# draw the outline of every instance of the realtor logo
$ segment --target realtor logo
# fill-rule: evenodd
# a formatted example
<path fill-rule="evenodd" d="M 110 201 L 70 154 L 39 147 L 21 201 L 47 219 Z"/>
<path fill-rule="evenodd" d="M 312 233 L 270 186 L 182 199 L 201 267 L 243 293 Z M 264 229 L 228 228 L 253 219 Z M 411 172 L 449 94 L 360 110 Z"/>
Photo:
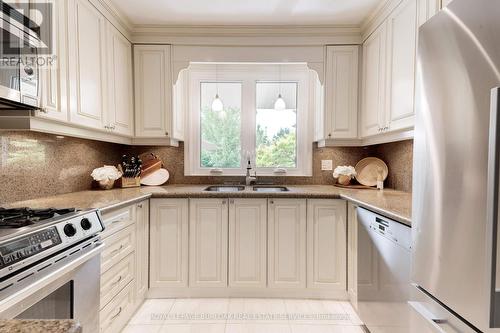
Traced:
<path fill-rule="evenodd" d="M 54 19 L 55 15 L 53 2 L 49 1 L 30 1 L 26 0 L 22 1 L 8 1 L 0 0 L 1 11 L 0 12 L 1 17 L 0 24 L 1 33 L 0 38 L 0 49 L 1 61 L 0 66 L 14 66 L 20 62 L 25 63 L 36 63 L 38 67 L 42 67 L 46 65 L 53 65 L 55 58 L 53 54 L 54 44 Z"/>

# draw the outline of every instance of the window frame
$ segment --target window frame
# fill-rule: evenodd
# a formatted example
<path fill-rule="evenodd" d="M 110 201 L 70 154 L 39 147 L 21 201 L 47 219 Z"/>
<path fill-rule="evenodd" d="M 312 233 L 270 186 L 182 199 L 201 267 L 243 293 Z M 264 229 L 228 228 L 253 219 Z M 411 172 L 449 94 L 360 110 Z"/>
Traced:
<path fill-rule="evenodd" d="M 258 176 L 312 176 L 312 147 L 313 122 L 311 102 L 315 102 L 311 95 L 311 79 L 310 70 L 306 64 L 237 64 L 191 63 L 188 72 L 188 101 L 187 134 L 185 142 L 185 176 L 244 176 L 246 172 L 247 157 L 245 151 L 251 151 L 252 171 L 256 171 Z M 285 170 L 284 173 L 275 168 L 255 168 L 256 136 L 256 86 L 258 82 L 297 82 L 297 147 L 297 168 L 279 168 Z M 242 84 L 241 123 L 240 141 L 241 145 L 241 164 L 239 168 L 231 168 L 217 169 L 201 167 L 201 82 L 237 82 Z"/>

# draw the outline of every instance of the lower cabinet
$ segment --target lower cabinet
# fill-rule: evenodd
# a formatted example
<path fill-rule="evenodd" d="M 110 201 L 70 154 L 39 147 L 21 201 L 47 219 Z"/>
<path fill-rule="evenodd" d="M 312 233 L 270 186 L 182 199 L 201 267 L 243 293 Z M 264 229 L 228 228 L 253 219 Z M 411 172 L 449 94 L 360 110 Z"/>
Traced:
<path fill-rule="evenodd" d="M 343 200 L 332 200 L 309 200 L 307 207 L 307 287 L 312 288 L 346 290 L 346 270 L 347 242 L 346 202 Z"/>
<path fill-rule="evenodd" d="M 347 210 L 348 231 L 347 244 L 347 289 L 350 301 L 356 309 L 357 307 L 357 260 L 358 224 L 356 211 L 357 207 L 351 203 L 347 203 Z"/>
<path fill-rule="evenodd" d="M 189 203 L 188 199 L 151 199 L 150 258 L 150 288 L 169 288 L 188 287 L 188 217 Z"/>
<path fill-rule="evenodd" d="M 190 244 L 189 249 L 189 281 L 190 287 L 227 287 L 228 245 L 228 199 L 190 199 L 189 240 Z"/>
<path fill-rule="evenodd" d="M 230 199 L 229 214 L 229 287 L 265 288 L 267 280 L 267 207 L 267 199 Z"/>
<path fill-rule="evenodd" d="M 347 206 L 344 200 L 243 198 L 177 199 L 166 198 L 162 199 L 151 199 L 150 240 L 150 297 L 244 297 L 250 295 L 258 297 L 331 297 L 347 299 Z"/>
<path fill-rule="evenodd" d="M 149 238 L 149 204 L 147 200 L 142 202 L 107 211 L 102 214 L 102 219 L 106 229 L 101 235 L 105 248 L 101 254 L 100 327 L 100 333 L 117 333 L 121 331 L 139 305 L 141 305 L 146 295 L 148 288 Z"/>
<path fill-rule="evenodd" d="M 268 223 L 268 275 L 270 288 L 306 288 L 306 209 L 307 207 L 305 199 L 273 199 L 269 200 Z"/>

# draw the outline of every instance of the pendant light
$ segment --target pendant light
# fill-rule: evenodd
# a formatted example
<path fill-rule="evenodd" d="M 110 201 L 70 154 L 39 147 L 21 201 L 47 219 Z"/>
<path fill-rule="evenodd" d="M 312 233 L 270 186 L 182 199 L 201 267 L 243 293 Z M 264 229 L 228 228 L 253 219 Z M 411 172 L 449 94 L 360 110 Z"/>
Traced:
<path fill-rule="evenodd" d="M 217 112 L 223 111 L 223 105 L 222 101 L 219 96 L 218 83 L 218 77 L 217 64 L 215 65 L 216 77 L 216 93 L 215 98 L 212 103 L 212 111 Z"/>
<path fill-rule="evenodd" d="M 277 111 L 282 111 L 286 109 L 286 104 L 283 98 L 282 99 L 281 88 L 281 65 L 279 65 L 279 92 L 277 100 L 275 101 L 274 108 Z"/>

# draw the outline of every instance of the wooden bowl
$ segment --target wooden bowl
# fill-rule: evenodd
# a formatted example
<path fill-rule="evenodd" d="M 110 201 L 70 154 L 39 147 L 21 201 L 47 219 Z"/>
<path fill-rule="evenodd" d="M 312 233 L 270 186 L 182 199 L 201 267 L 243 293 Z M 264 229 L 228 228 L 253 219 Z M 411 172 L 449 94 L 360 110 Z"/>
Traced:
<path fill-rule="evenodd" d="M 377 179 L 380 171 L 382 174 L 382 179 L 385 180 L 388 175 L 388 168 L 384 161 L 380 159 L 373 157 L 370 157 L 363 159 L 356 164 L 355 169 L 357 173 L 356 178 L 359 183 L 366 186 L 377 186 Z"/>

